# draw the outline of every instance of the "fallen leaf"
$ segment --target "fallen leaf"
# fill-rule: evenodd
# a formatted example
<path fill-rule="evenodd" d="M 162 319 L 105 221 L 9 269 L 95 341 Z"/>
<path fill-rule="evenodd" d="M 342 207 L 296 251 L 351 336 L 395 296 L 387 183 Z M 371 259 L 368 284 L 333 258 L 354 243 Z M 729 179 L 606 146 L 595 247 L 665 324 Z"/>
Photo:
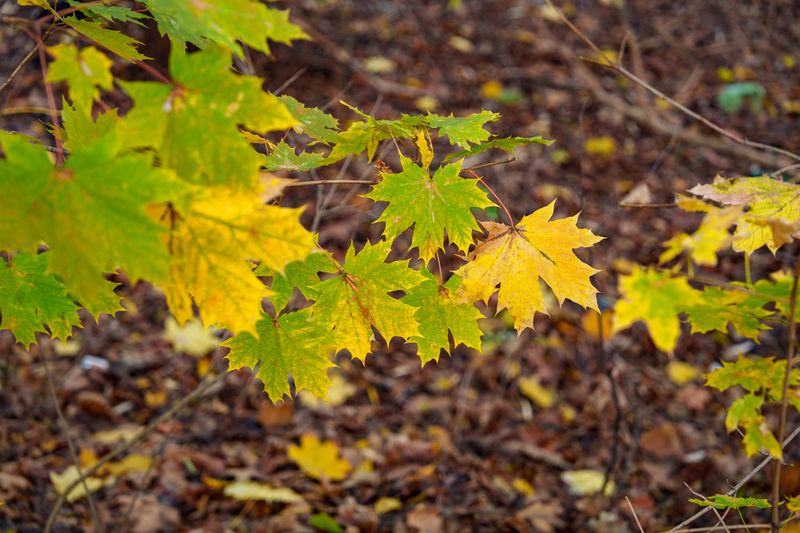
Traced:
<path fill-rule="evenodd" d="M 562 480 L 567 484 L 570 491 L 574 494 L 580 496 L 587 496 L 599 493 L 603 488 L 603 484 L 605 476 L 603 472 L 596 470 L 586 469 L 566 471 L 561 474 Z M 613 481 L 609 480 L 605 488 L 604 495 L 609 496 L 614 492 L 614 485 Z"/>
<path fill-rule="evenodd" d="M 537 405 L 544 408 L 552 407 L 555 403 L 556 399 L 556 394 L 552 389 L 544 388 L 535 377 L 529 376 L 527 377 L 521 377 L 518 382 L 520 392 L 527 397 Z"/>
<path fill-rule="evenodd" d="M 666 368 L 669 379 L 674 383 L 679 386 L 685 385 L 697 379 L 700 375 L 700 371 L 691 364 L 680 361 L 673 360 L 668 363 Z"/>
<path fill-rule="evenodd" d="M 182 326 L 171 316 L 165 320 L 165 328 L 163 337 L 171 343 L 176 351 L 181 352 L 197 357 L 202 356 L 215 349 L 219 343 L 219 339 L 214 333 L 211 328 L 205 329 L 200 321 L 194 319 L 187 322 Z"/>
<path fill-rule="evenodd" d="M 561 504 L 556 501 L 537 501 L 517 512 L 515 517 L 529 521 L 535 530 L 544 533 L 553 533 L 557 528 L 561 528 L 565 525 L 561 518 L 563 511 Z"/>
<path fill-rule="evenodd" d="M 399 499 L 388 497 L 382 497 L 375 503 L 374 508 L 376 513 L 380 515 L 388 513 L 402 508 L 402 503 Z"/>
<path fill-rule="evenodd" d="M 303 472 L 316 479 L 326 479 L 334 481 L 339 481 L 345 479 L 351 469 L 351 465 L 347 460 L 340 458 L 338 446 L 332 441 L 320 442 L 317 436 L 312 434 L 302 435 L 300 446 L 290 445 L 287 452 L 289 458 L 299 466 Z"/>
<path fill-rule="evenodd" d="M 438 533 L 443 531 L 443 522 L 437 510 L 425 504 L 421 504 L 413 509 L 407 516 L 407 523 L 410 528 L 414 529 L 420 533 Z"/>
<path fill-rule="evenodd" d="M 589 154 L 604 157 L 608 157 L 614 154 L 617 149 L 616 142 L 614 138 L 607 136 L 600 136 L 586 139 L 584 146 L 585 151 Z"/>
<path fill-rule="evenodd" d="M 101 478 L 93 476 L 85 479 L 86 483 L 86 488 L 80 483 L 71 490 L 66 496 L 67 502 L 74 502 L 86 496 L 86 489 L 90 492 L 95 492 L 107 485 L 114 484 L 115 478 Z M 71 465 L 61 473 L 49 472 L 49 476 L 54 489 L 60 495 L 64 495 L 68 486 L 79 479 L 80 475 L 77 468 L 73 465 Z"/>
<path fill-rule="evenodd" d="M 225 486 L 223 493 L 224 495 L 240 501 L 249 501 L 254 500 L 268 502 L 294 503 L 304 501 L 302 497 L 291 489 L 283 487 L 279 488 L 275 488 L 266 484 L 253 481 L 235 481 Z"/>

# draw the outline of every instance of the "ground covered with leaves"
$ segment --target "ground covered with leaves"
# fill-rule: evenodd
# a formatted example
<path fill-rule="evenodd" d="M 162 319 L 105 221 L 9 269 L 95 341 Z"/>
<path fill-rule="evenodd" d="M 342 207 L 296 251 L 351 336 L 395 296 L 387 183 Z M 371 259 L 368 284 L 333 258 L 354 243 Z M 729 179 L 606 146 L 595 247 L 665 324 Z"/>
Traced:
<path fill-rule="evenodd" d="M 703 387 L 702 374 L 740 352 L 783 353 L 784 331 L 766 331 L 758 344 L 732 337 L 685 335 L 672 358 L 657 350 L 641 326 L 609 337 L 610 319 L 551 302 L 551 316 L 537 315 L 536 330 L 517 335 L 505 315 L 484 320 L 483 353 L 464 350 L 421 369 L 414 347 L 389 343 L 362 363 L 340 354 L 328 405 L 305 395 L 273 406 L 248 370 L 218 378 L 202 395 L 88 480 L 101 530 L 158 531 L 634 531 L 634 513 L 647 531 L 671 527 L 696 511 L 688 498 L 725 492 L 758 463 L 745 457 L 738 435 L 725 433 L 723 418 L 731 397 Z M 344 122 L 353 118 L 340 99 L 382 118 L 423 111 L 462 114 L 490 109 L 504 116 L 493 128 L 498 135 L 542 135 L 557 141 L 552 147 L 524 146 L 513 154 L 518 159 L 478 170 L 517 220 L 556 199 L 557 217 L 581 211 L 580 224 L 608 238 L 582 257 L 604 272 L 595 277 L 604 310 L 616 301 L 616 273 L 657 261 L 664 240 L 695 227 L 698 217 L 666 207 L 623 207 L 619 204 L 671 204 L 676 193 L 720 175 L 755 175 L 785 166 L 782 158 L 734 145 L 596 63 L 601 61 L 543 6 L 528 1 L 432 2 L 302 0 L 289 6 L 315 41 L 274 48 L 272 59 L 254 53 L 236 64 L 239 70 L 264 76 L 267 87 L 328 110 Z M 74 470 L 47 382 L 48 368 L 79 459 L 86 468 L 226 368 L 225 349 L 215 345 L 225 334 L 178 328 L 168 317 L 163 296 L 153 287 L 120 279 L 127 311 L 81 331 L 65 346 L 43 340 L 28 352 L 0 332 L 0 528 L 38 532 Z M 643 79 L 725 128 L 752 139 L 789 148 L 800 146 L 797 3 L 624 2 L 610 1 L 566 4 L 574 24 L 612 55 L 624 44 L 624 63 Z M 381 212 L 362 185 L 294 187 L 281 199 L 284 205 L 308 206 L 302 219 L 341 260 L 351 239 L 359 243 L 378 238 L 369 225 Z M 2 96 L 4 127 L 42 136 L 20 106 L 46 106 L 34 61 Z M 89 498 L 75 491 L 56 519 L 56 531 L 93 530 Z M 32 45 L 11 27 L 0 26 L 0 74 L 4 80 Z M 376 179 L 375 164 L 350 158 L 307 179 Z M 727 252 L 706 276 L 721 280 L 744 279 L 742 256 Z M 152 27 L 132 28 L 148 46 L 144 53 L 165 63 L 167 51 Z M 789 260 L 780 254 L 753 256 L 753 278 Z M 762 471 L 739 494 L 765 496 L 769 479 Z M 393 143 L 384 143 L 376 155 L 385 166 L 401 168 Z M 786 469 L 785 492 L 800 493 L 800 470 Z M 504 155 L 484 153 L 467 160 L 471 167 L 504 160 Z M 130 65 L 117 65 L 120 77 L 146 80 L 147 74 Z M 433 144 L 438 162 L 454 148 L 437 141 Z M 0 14 L 16 14 L 10 3 L 0 6 Z M 786 459 L 795 461 L 799 452 L 789 446 Z M 692 526 L 711 525 L 711 513 Z"/>

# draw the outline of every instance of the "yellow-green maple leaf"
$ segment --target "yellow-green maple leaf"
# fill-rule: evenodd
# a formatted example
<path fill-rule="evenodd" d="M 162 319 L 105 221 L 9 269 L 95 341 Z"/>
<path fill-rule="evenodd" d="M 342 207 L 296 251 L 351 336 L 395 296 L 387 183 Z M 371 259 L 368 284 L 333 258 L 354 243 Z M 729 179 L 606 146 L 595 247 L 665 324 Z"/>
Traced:
<path fill-rule="evenodd" d="M 472 208 L 484 208 L 494 205 L 477 186 L 477 180 L 460 178 L 461 162 L 439 167 L 432 176 L 426 167 L 417 165 L 410 159 L 400 154 L 402 173 L 382 173 L 382 181 L 374 186 L 372 191 L 364 196 L 376 201 L 389 202 L 377 222 L 385 223 L 384 233 L 389 240 L 393 240 L 410 227 L 415 226 L 410 247 L 419 249 L 420 257 L 427 262 L 435 256 L 438 250 L 443 247 L 445 236 L 460 249 L 466 251 L 473 242 L 472 233 L 480 229 L 471 211 Z"/>
<path fill-rule="evenodd" d="M 170 310 L 181 325 L 194 317 L 192 303 L 197 304 L 204 325 L 220 325 L 234 331 L 256 331 L 255 324 L 261 317 L 261 299 L 271 293 L 253 272 L 251 261 L 257 260 L 274 270 L 281 271 L 287 263 L 305 258 L 315 247 L 314 236 L 299 223 L 300 210 L 262 204 L 259 193 L 210 188 L 204 195 L 193 202 L 185 214 L 166 211 L 161 221 L 172 230 L 167 238 L 173 260 L 170 282 L 162 284 Z"/>
<path fill-rule="evenodd" d="M 795 184 L 780 181 L 765 176 L 728 179 L 717 177 L 712 184 L 694 186 L 690 192 L 703 198 L 715 201 L 728 206 L 745 206 L 747 210 L 737 223 L 733 239 L 733 249 L 750 254 L 765 245 L 774 253 L 798 229 L 797 225 L 800 221 L 800 188 Z"/>
<path fill-rule="evenodd" d="M 338 349 L 348 349 L 353 357 L 364 361 L 371 351 L 372 327 L 376 328 L 388 343 L 394 336 L 408 339 L 419 334 L 418 324 L 414 316 L 417 309 L 387 294 L 396 291 L 408 292 L 426 279 L 416 270 L 409 268 L 407 261 L 385 262 L 390 249 L 389 243 L 382 241 L 374 245 L 367 243 L 357 255 L 352 245 L 348 252 L 339 274 L 318 284 L 314 288 L 318 295 L 312 309 L 314 319 L 326 325 Z"/>
<path fill-rule="evenodd" d="M 483 223 L 490 235 L 470 254 L 469 261 L 454 273 L 463 278 L 458 293 L 462 299 L 471 302 L 489 299 L 500 284 L 498 296 L 498 310 L 507 308 L 519 333 L 532 325 L 536 311 L 547 313 L 539 279 L 549 286 L 560 303 L 567 299 L 585 307 L 596 309 L 596 288 L 591 284 L 590 277 L 599 271 L 581 261 L 574 253 L 572 249 L 591 246 L 603 239 L 587 229 L 576 227 L 577 216 L 553 220 L 554 202 L 523 218 L 515 227 L 489 222 Z"/>
<path fill-rule="evenodd" d="M 263 382 L 265 390 L 272 401 L 276 402 L 291 394 L 289 383 L 289 375 L 293 378 L 297 392 L 304 389 L 323 399 L 327 399 L 328 388 L 331 382 L 327 372 L 328 368 L 336 366 L 329 357 L 333 347 L 327 345 L 325 334 L 318 323 L 310 320 L 311 314 L 309 308 L 284 314 L 276 319 L 264 314 L 257 325 L 258 337 L 246 332 L 240 333 L 221 344 L 231 349 L 227 357 L 229 361 L 229 370 L 247 367 L 254 369 L 257 378 Z"/>
<path fill-rule="evenodd" d="M 230 68 L 231 56 L 229 51 L 216 47 L 188 54 L 173 46 L 170 58 L 170 71 L 175 80 L 174 85 L 152 82 L 122 82 L 122 87 L 134 99 L 134 106 L 121 123 L 126 147 L 155 146 L 165 166 L 176 171 L 179 177 L 190 182 L 205 185 L 229 185 L 250 188 L 257 184 L 262 158 L 240 134 L 239 125 L 261 132 L 290 128 L 297 123 L 283 103 L 276 97 L 262 90 L 263 80 L 254 76 L 235 75 Z"/>
<path fill-rule="evenodd" d="M 717 252 L 729 246 L 732 238 L 729 229 L 739 218 L 742 214 L 742 208 L 738 206 L 733 206 L 721 208 L 713 206 L 698 199 L 679 196 L 676 204 L 685 211 L 706 213 L 698 229 L 691 234 L 681 233 L 664 243 L 666 249 L 659 257 L 659 263 L 665 263 L 685 252 L 695 262 L 700 265 L 717 266 Z"/>
<path fill-rule="evenodd" d="M 646 324 L 656 347 L 666 352 L 672 352 L 680 334 L 680 321 L 678 316 L 687 306 L 701 301 L 702 293 L 691 287 L 685 277 L 659 272 L 650 268 L 644 269 L 636 264 L 630 274 L 621 276 L 619 280 L 620 298 L 615 305 L 612 330 L 617 332 L 630 326 L 639 319 Z"/>
<path fill-rule="evenodd" d="M 132 280 L 145 279 L 159 283 L 169 271 L 169 254 L 162 240 L 164 229 L 146 213 L 149 205 L 174 200 L 183 194 L 183 186 L 172 173 L 152 166 L 152 157 L 148 154 L 120 153 L 116 135 L 108 135 L 73 152 L 61 168 L 55 168 L 46 149 L 30 143 L 19 135 L 0 131 L 0 142 L 7 156 L 0 160 L 0 196 L 4 203 L 0 216 L 0 249 L 35 251 L 42 241 L 49 245 L 48 271 L 60 277 L 70 294 L 94 315 L 119 311 L 119 300 L 112 291 L 113 285 L 104 279 L 104 274 L 121 267 Z"/>
<path fill-rule="evenodd" d="M 90 114 L 92 102 L 99 97 L 99 88 L 106 90 L 113 90 L 113 77 L 110 70 L 113 62 L 95 47 L 91 46 L 79 49 L 73 44 L 58 44 L 48 48 L 48 52 L 56 58 L 49 66 L 47 76 L 48 81 L 67 81 L 71 100 L 77 109 L 86 114 Z"/>

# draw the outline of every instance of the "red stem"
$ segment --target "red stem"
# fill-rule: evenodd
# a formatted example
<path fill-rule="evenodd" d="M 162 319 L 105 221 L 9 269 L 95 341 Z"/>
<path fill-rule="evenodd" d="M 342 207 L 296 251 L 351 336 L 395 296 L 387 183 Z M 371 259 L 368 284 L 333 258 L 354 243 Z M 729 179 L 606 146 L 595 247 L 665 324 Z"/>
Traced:
<path fill-rule="evenodd" d="M 45 48 L 41 32 L 41 28 L 37 23 L 34 33 L 28 32 L 36 42 L 38 48 L 38 52 L 44 85 L 52 122 L 52 133 L 54 137 L 56 146 L 56 165 L 60 167 L 64 162 L 64 154 L 59 123 L 59 116 L 51 84 L 47 81 L 47 60 Z"/>
<path fill-rule="evenodd" d="M 516 227 L 514 220 L 510 213 L 510 212 L 502 200 L 492 188 L 476 173 L 470 169 L 464 169 L 480 182 L 495 198 L 507 217 L 511 226 Z"/>

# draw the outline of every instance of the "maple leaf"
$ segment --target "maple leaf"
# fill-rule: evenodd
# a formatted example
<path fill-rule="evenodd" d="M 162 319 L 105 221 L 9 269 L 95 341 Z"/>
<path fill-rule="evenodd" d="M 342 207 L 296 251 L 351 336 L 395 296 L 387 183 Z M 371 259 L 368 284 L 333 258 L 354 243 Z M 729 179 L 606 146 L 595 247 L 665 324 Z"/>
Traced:
<path fill-rule="evenodd" d="M 266 484 L 253 481 L 233 481 L 225 486 L 223 493 L 224 495 L 240 501 L 259 501 L 270 502 L 293 503 L 304 502 L 303 498 L 298 494 L 289 488 L 282 487 L 276 488 Z"/>
<path fill-rule="evenodd" d="M 300 446 L 294 445 L 289 446 L 287 452 L 288 457 L 298 465 L 304 473 L 316 479 L 339 481 L 344 480 L 351 469 L 351 465 L 347 460 L 340 458 L 338 446 L 332 441 L 326 441 L 320 442 L 317 436 L 312 434 L 305 434 L 301 436 Z"/>
<path fill-rule="evenodd" d="M 181 178 L 194 183 L 209 185 L 227 184 L 242 187 L 254 187 L 258 179 L 262 158 L 240 134 L 237 126 L 241 124 L 254 131 L 267 131 L 290 128 L 296 122 L 284 105 L 274 96 L 261 90 L 262 80 L 258 77 L 234 75 L 230 69 L 230 52 L 218 47 L 213 47 L 189 55 L 173 47 L 170 59 L 170 70 L 178 85 L 174 86 L 153 82 L 122 82 L 122 87 L 133 99 L 135 104 L 122 123 L 127 147 L 152 146 L 157 149 L 166 167 L 174 169 Z"/>
<path fill-rule="evenodd" d="M 46 49 L 56 58 L 49 66 L 47 76 L 48 81 L 67 81 L 69 89 L 70 98 L 77 108 L 88 114 L 91 112 L 92 102 L 100 97 L 98 87 L 107 90 L 113 90 L 113 77 L 110 70 L 113 62 L 95 47 L 89 46 L 79 50 L 74 44 L 59 44 Z"/>
<path fill-rule="evenodd" d="M 117 55 L 125 59 L 132 60 L 144 60 L 151 59 L 138 52 L 136 47 L 141 45 L 142 43 L 131 37 L 120 32 L 103 27 L 100 22 L 76 18 L 74 15 L 61 20 L 76 31 Z"/>
<path fill-rule="evenodd" d="M 333 147 L 328 157 L 329 162 L 335 162 L 347 156 L 367 152 L 368 160 L 372 160 L 380 142 L 388 139 L 413 138 L 415 134 L 415 122 L 405 115 L 399 119 L 391 120 L 377 119 L 341 101 L 341 103 L 360 116 L 364 120 L 351 123 L 348 128 L 338 134 Z"/>
<path fill-rule="evenodd" d="M 289 22 L 289 12 L 270 8 L 259 2 L 252 0 L 208 0 L 188 2 L 184 0 L 139 0 L 146 5 L 156 21 L 160 32 L 169 36 L 178 47 L 188 41 L 204 49 L 212 43 L 223 46 L 242 56 L 243 52 L 238 40 L 257 50 L 269 54 L 268 40 L 286 44 L 298 39 L 309 38 L 299 27 Z"/>
<path fill-rule="evenodd" d="M 679 196 L 676 204 L 685 211 L 694 212 L 703 212 L 705 215 L 698 229 L 690 235 L 681 233 L 664 243 L 666 249 L 659 257 L 659 263 L 666 263 L 682 253 L 686 252 L 693 261 L 700 265 L 717 266 L 717 252 L 730 245 L 732 237 L 728 229 L 735 224 L 742 214 L 742 208 L 737 206 L 723 208 L 719 208 L 696 199 Z"/>
<path fill-rule="evenodd" d="M 291 96 L 281 94 L 278 98 L 286 107 L 297 122 L 293 127 L 294 131 L 308 136 L 317 141 L 328 144 L 335 143 L 338 139 L 339 134 L 338 129 L 338 120 L 332 116 L 317 108 L 309 108 Z"/>
<path fill-rule="evenodd" d="M 0 195 L 7 204 L 0 214 L 0 249 L 35 251 L 43 240 L 50 248 L 48 270 L 61 278 L 73 296 L 94 315 L 119 311 L 118 300 L 102 275 L 120 267 L 134 280 L 143 279 L 161 281 L 168 272 L 169 256 L 162 240 L 163 228 L 147 214 L 147 205 L 175 199 L 183 193 L 183 187 L 169 171 L 152 167 L 149 154 L 120 154 L 115 135 L 107 136 L 74 152 L 62 168 L 54 168 L 46 150 L 9 133 L 0 132 L 0 141 L 7 157 L 0 161 Z"/>
<path fill-rule="evenodd" d="M 483 128 L 486 123 L 495 121 L 499 119 L 500 115 L 496 112 L 484 111 L 464 117 L 444 116 L 430 114 L 425 117 L 427 123 L 430 127 L 438 129 L 439 134 L 447 136 L 451 143 L 469 150 L 470 144 L 480 143 L 487 140 L 490 137 L 491 133 Z"/>
<path fill-rule="evenodd" d="M 554 141 L 546 139 L 540 136 L 532 137 L 514 137 L 496 138 L 476 145 L 464 150 L 449 155 L 444 159 L 445 163 L 451 160 L 469 157 L 493 149 L 499 149 L 509 153 L 519 146 L 534 144 L 538 144 L 546 146 L 552 145 Z"/>
<path fill-rule="evenodd" d="M 419 335 L 410 337 L 409 341 L 417 344 L 419 357 L 423 366 L 430 360 L 438 361 L 441 350 L 450 351 L 450 342 L 448 332 L 452 335 L 454 346 L 463 345 L 480 351 L 482 333 L 477 321 L 484 317 L 474 305 L 460 302 L 455 298 L 455 291 L 460 283 L 460 277 L 452 276 L 444 285 L 440 285 L 433 275 L 424 269 L 422 274 L 426 279 L 406 295 L 402 301 L 417 308 L 414 316 L 419 324 Z"/>
<path fill-rule="evenodd" d="M 719 287 L 705 287 L 698 300 L 688 302 L 682 308 L 687 314 L 692 333 L 698 332 L 703 333 L 714 330 L 726 333 L 728 324 L 734 327 L 739 334 L 746 337 L 757 341 L 761 330 L 770 329 L 762 321 L 773 313 L 762 308 L 766 303 L 760 298 L 752 295 L 744 290 L 726 290 Z"/>
<path fill-rule="evenodd" d="M 163 223 L 172 230 L 166 238 L 173 258 L 170 282 L 162 284 L 170 309 L 180 324 L 193 318 L 193 303 L 197 305 L 204 324 L 224 326 L 234 331 L 255 331 L 255 323 L 261 318 L 261 299 L 271 293 L 253 272 L 250 260 L 259 260 L 273 270 L 281 271 L 289 262 L 304 259 L 316 246 L 313 235 L 299 223 L 300 209 L 263 205 L 258 195 L 251 192 L 211 188 L 202 197 L 195 199 L 187 211 L 176 216 L 163 215 Z"/>
<path fill-rule="evenodd" d="M 282 272 L 274 270 L 263 264 L 258 266 L 255 271 L 256 276 L 272 276 L 272 282 L 270 287 L 273 293 L 270 297 L 277 311 L 285 309 L 296 287 L 308 300 L 315 300 L 318 295 L 317 285 L 321 282 L 318 273 L 323 272 L 333 273 L 338 271 L 338 264 L 331 257 L 329 253 L 322 250 L 315 250 L 302 260 L 288 263 Z"/>
<path fill-rule="evenodd" d="M 636 264 L 630 274 L 621 276 L 619 281 L 620 298 L 614 307 L 613 329 L 615 333 L 630 326 L 640 319 L 646 324 L 656 347 L 666 352 L 672 352 L 680 334 L 680 321 L 678 316 L 686 307 L 699 302 L 702 297 L 700 292 L 690 286 L 685 277 L 675 277 L 668 273 L 662 273 L 650 268 L 644 269 Z"/>
<path fill-rule="evenodd" d="M 723 362 L 721 367 L 717 368 L 707 376 L 706 385 L 724 391 L 735 386 L 740 386 L 750 393 L 765 392 L 772 401 L 780 401 L 783 391 L 783 383 L 785 376 L 786 360 L 775 360 L 771 357 L 741 357 L 733 362 Z M 794 369 L 790 373 L 789 384 L 792 388 L 800 383 L 800 370 Z"/>
<path fill-rule="evenodd" d="M 782 226 L 787 224 L 791 225 L 800 222 L 800 197 L 795 184 L 787 183 L 764 176 L 732 179 L 716 178 L 712 184 L 695 186 L 689 192 L 706 199 L 716 201 L 723 205 L 745 206 L 749 209 L 744 216 L 739 218 L 733 238 L 733 249 L 751 254 L 766 244 L 773 253 L 786 241 Z M 777 229 L 777 239 L 773 228 Z"/>
<path fill-rule="evenodd" d="M 325 156 L 317 153 L 305 152 L 296 153 L 294 149 L 283 141 L 281 141 L 273 147 L 271 153 L 264 158 L 263 165 L 267 171 L 281 170 L 304 171 L 308 171 L 319 167 L 328 164 Z"/>
<path fill-rule="evenodd" d="M 547 312 L 539 280 L 543 280 L 549 286 L 560 303 L 567 299 L 585 307 L 597 309 L 595 288 L 589 278 L 599 271 L 579 260 L 572 249 L 590 246 L 603 239 L 589 230 L 576 227 L 577 215 L 568 218 L 553 220 L 554 202 L 546 206 L 525 217 L 514 227 L 491 222 L 483 222 L 490 234 L 470 255 L 467 263 L 454 272 L 463 278 L 458 295 L 469 302 L 489 299 L 499 285 L 497 310 L 508 309 L 518 332 L 532 326 L 535 312 Z"/>
<path fill-rule="evenodd" d="M 776 438 L 767 427 L 761 411 L 764 400 L 763 396 L 748 393 L 734 401 L 728 410 L 725 422 L 727 431 L 732 432 L 741 426 L 745 431 L 744 440 L 746 454 L 750 457 L 765 448 L 775 458 L 782 458 L 782 449 Z"/>
<path fill-rule="evenodd" d="M 472 208 L 484 208 L 494 205 L 477 186 L 477 181 L 460 177 L 461 163 L 439 167 L 431 177 L 427 168 L 414 164 L 412 160 L 400 154 L 402 173 L 381 173 L 382 181 L 373 187 L 372 191 L 364 196 L 376 201 L 389 202 L 377 222 L 385 222 L 384 234 L 390 241 L 395 239 L 409 227 L 414 226 L 411 248 L 418 248 L 420 257 L 427 262 L 435 256 L 438 249 L 443 248 L 445 236 L 461 250 L 467 250 L 473 242 L 472 232 L 480 229 L 471 211 Z"/>
<path fill-rule="evenodd" d="M 762 509 L 767 509 L 771 507 L 770 502 L 765 498 L 741 497 L 737 497 L 726 495 L 717 494 L 705 499 L 701 499 L 695 498 L 689 499 L 689 501 L 703 507 L 712 507 L 716 509 L 737 509 L 751 507 Z"/>
<path fill-rule="evenodd" d="M 312 308 L 315 320 L 326 325 L 335 337 L 338 349 L 348 349 L 353 357 L 364 361 L 371 351 L 372 327 L 376 328 L 387 342 L 394 337 L 409 338 L 419 335 L 418 325 L 414 315 L 417 309 L 387 294 L 396 291 L 408 292 L 426 279 L 419 272 L 409 267 L 407 261 L 384 262 L 390 250 L 389 243 L 382 241 L 374 245 L 367 243 L 357 255 L 352 245 L 348 251 L 340 272 L 337 276 L 323 281 L 312 288 L 319 293 Z"/>
<path fill-rule="evenodd" d="M 45 326 L 49 327 L 52 337 L 64 340 L 72 335 L 72 328 L 81 326 L 77 312 L 78 308 L 67 294 L 66 287 L 53 276 L 46 273 L 48 254 L 35 255 L 27 252 L 22 252 L 14 257 L 8 264 L 0 258 L 0 311 L 2 318 L 0 329 L 9 329 L 19 342 L 28 347 L 36 341 L 35 332 L 47 332 Z"/>
<path fill-rule="evenodd" d="M 122 6 L 102 5 L 80 2 L 76 0 L 66 0 L 70 6 L 78 8 L 80 12 L 93 18 L 103 18 L 110 22 L 116 21 L 125 22 L 132 22 L 143 25 L 140 21 L 142 19 L 147 19 L 151 18 L 148 14 L 135 11 L 127 7 Z"/>
<path fill-rule="evenodd" d="M 247 332 L 240 333 L 221 344 L 231 349 L 227 356 L 230 371 L 248 366 L 253 369 L 257 378 L 263 382 L 265 391 L 273 402 L 281 401 L 285 395 L 290 396 L 289 375 L 293 378 L 297 391 L 304 389 L 321 398 L 326 400 L 328 388 L 331 382 L 326 369 L 336 366 L 332 363 L 328 355 L 331 351 L 331 347 L 327 346 L 324 333 L 314 321 L 310 320 L 311 314 L 309 308 L 285 314 L 276 319 L 264 314 L 256 326 L 258 338 Z"/>
<path fill-rule="evenodd" d="M 115 109 L 97 115 L 95 119 L 84 110 L 78 110 L 70 106 L 64 99 L 61 114 L 64 136 L 64 146 L 71 151 L 79 150 L 112 132 L 118 126 L 119 118 Z"/>

